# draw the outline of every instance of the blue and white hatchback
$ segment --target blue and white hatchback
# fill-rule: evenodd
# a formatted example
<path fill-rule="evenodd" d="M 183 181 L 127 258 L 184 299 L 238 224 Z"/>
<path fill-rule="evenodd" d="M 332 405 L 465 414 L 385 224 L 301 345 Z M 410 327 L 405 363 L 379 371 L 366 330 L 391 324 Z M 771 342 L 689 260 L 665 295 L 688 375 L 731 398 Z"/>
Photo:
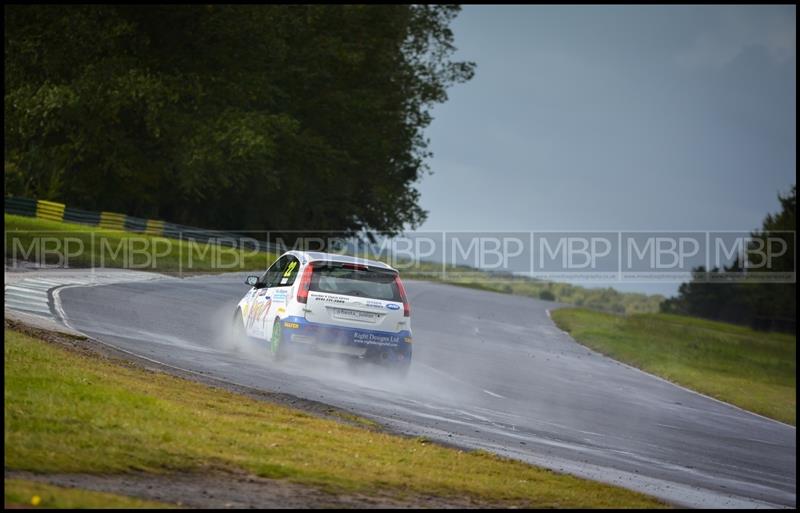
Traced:
<path fill-rule="evenodd" d="M 238 304 L 233 318 L 233 329 L 237 336 L 259 339 L 268 342 L 270 353 L 277 359 L 286 358 L 293 350 L 302 349 L 346 355 L 386 366 L 402 374 L 408 372 L 412 354 L 412 335 L 410 323 L 410 308 L 404 287 L 397 270 L 381 262 L 328 253 L 291 251 L 285 253 L 261 276 L 247 276 L 246 283 L 252 287 Z"/>

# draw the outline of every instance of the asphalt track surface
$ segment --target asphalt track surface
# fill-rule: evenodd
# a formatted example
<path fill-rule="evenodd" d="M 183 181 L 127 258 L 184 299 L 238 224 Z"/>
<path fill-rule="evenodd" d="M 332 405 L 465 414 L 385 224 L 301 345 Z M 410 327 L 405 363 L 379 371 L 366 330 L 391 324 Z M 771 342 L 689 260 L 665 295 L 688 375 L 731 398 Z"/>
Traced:
<path fill-rule="evenodd" d="M 375 420 L 393 430 L 470 448 L 479 448 L 547 467 L 649 493 L 680 505 L 695 507 L 796 507 L 796 428 L 766 419 L 673 385 L 591 351 L 575 342 L 552 323 L 547 312 L 554 304 L 528 298 L 423 282 L 407 282 L 414 335 L 414 362 L 405 381 L 387 377 L 380 369 L 367 367 L 352 370 L 343 360 L 303 354 L 284 362 L 270 362 L 262 345 L 233 343 L 225 334 L 236 303 L 247 290 L 242 274 L 231 274 L 58 289 L 52 297 L 66 324 L 94 338 L 153 360 L 248 386 L 330 404 Z"/>

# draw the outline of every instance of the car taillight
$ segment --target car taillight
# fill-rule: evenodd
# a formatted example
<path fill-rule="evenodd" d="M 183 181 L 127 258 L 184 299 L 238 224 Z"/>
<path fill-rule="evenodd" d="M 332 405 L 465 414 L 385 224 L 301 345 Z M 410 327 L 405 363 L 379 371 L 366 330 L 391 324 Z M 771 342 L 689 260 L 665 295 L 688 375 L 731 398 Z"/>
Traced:
<path fill-rule="evenodd" d="M 308 295 L 311 283 L 311 280 L 313 272 L 313 265 L 309 263 L 305 269 L 300 279 L 297 294 L 297 301 L 301 303 L 307 303 Z"/>
<path fill-rule="evenodd" d="M 395 278 L 395 282 L 398 288 L 404 308 L 404 317 L 410 317 L 410 305 L 408 301 L 403 283 L 400 279 L 399 274 Z"/>

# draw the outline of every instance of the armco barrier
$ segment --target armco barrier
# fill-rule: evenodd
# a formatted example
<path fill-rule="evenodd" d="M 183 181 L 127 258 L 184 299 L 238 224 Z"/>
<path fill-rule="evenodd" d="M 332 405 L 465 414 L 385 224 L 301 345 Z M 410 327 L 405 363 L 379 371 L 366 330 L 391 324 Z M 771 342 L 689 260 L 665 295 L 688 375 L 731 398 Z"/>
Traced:
<path fill-rule="evenodd" d="M 30 217 L 36 217 L 37 201 L 28 198 L 10 197 L 6 197 L 4 203 L 6 213 Z"/>
<path fill-rule="evenodd" d="M 117 213 L 109 212 L 101 212 L 99 226 L 102 228 L 116 230 L 125 230 L 125 223 L 126 215 Z"/>
<path fill-rule="evenodd" d="M 141 218 L 130 216 L 126 216 L 124 224 L 124 228 L 126 231 L 137 232 L 141 232 L 145 231 L 147 224 L 147 220 Z"/>
<path fill-rule="evenodd" d="M 153 235 L 164 235 L 164 226 L 165 222 L 161 220 L 157 220 L 147 219 L 146 224 L 145 233 Z"/>
<path fill-rule="evenodd" d="M 55 221 L 63 221 L 65 206 L 64 204 L 52 202 L 44 200 L 40 200 L 37 202 L 36 217 L 43 219 Z"/>
<path fill-rule="evenodd" d="M 67 222 L 78 223 L 93 226 L 97 226 L 100 221 L 100 213 L 88 211 L 67 206 L 64 212 L 64 216 L 63 220 Z"/>
<path fill-rule="evenodd" d="M 279 252 L 286 249 L 281 246 L 247 238 L 246 244 L 234 233 L 203 229 L 152 219 L 146 219 L 113 212 L 94 212 L 67 206 L 56 202 L 17 197 L 4 197 L 5 212 L 9 214 L 75 223 L 115 230 L 122 230 L 181 239 L 195 242 L 237 245 L 250 249 L 257 248 L 257 250 Z"/>

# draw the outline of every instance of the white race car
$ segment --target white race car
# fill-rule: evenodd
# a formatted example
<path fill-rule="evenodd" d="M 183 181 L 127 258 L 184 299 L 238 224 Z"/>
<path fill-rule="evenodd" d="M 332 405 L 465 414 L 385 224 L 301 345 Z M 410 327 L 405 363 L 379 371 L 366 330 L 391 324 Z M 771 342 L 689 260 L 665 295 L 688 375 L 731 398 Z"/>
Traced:
<path fill-rule="evenodd" d="M 239 302 L 234 315 L 233 326 L 235 336 L 267 341 L 270 353 L 277 359 L 285 358 L 292 350 L 305 349 L 342 354 L 384 365 L 404 374 L 408 371 L 412 354 L 412 335 L 410 323 L 410 308 L 403 284 L 397 270 L 381 262 L 328 253 L 290 251 L 285 253 L 260 276 L 247 276 L 246 283 L 252 287 Z"/>

